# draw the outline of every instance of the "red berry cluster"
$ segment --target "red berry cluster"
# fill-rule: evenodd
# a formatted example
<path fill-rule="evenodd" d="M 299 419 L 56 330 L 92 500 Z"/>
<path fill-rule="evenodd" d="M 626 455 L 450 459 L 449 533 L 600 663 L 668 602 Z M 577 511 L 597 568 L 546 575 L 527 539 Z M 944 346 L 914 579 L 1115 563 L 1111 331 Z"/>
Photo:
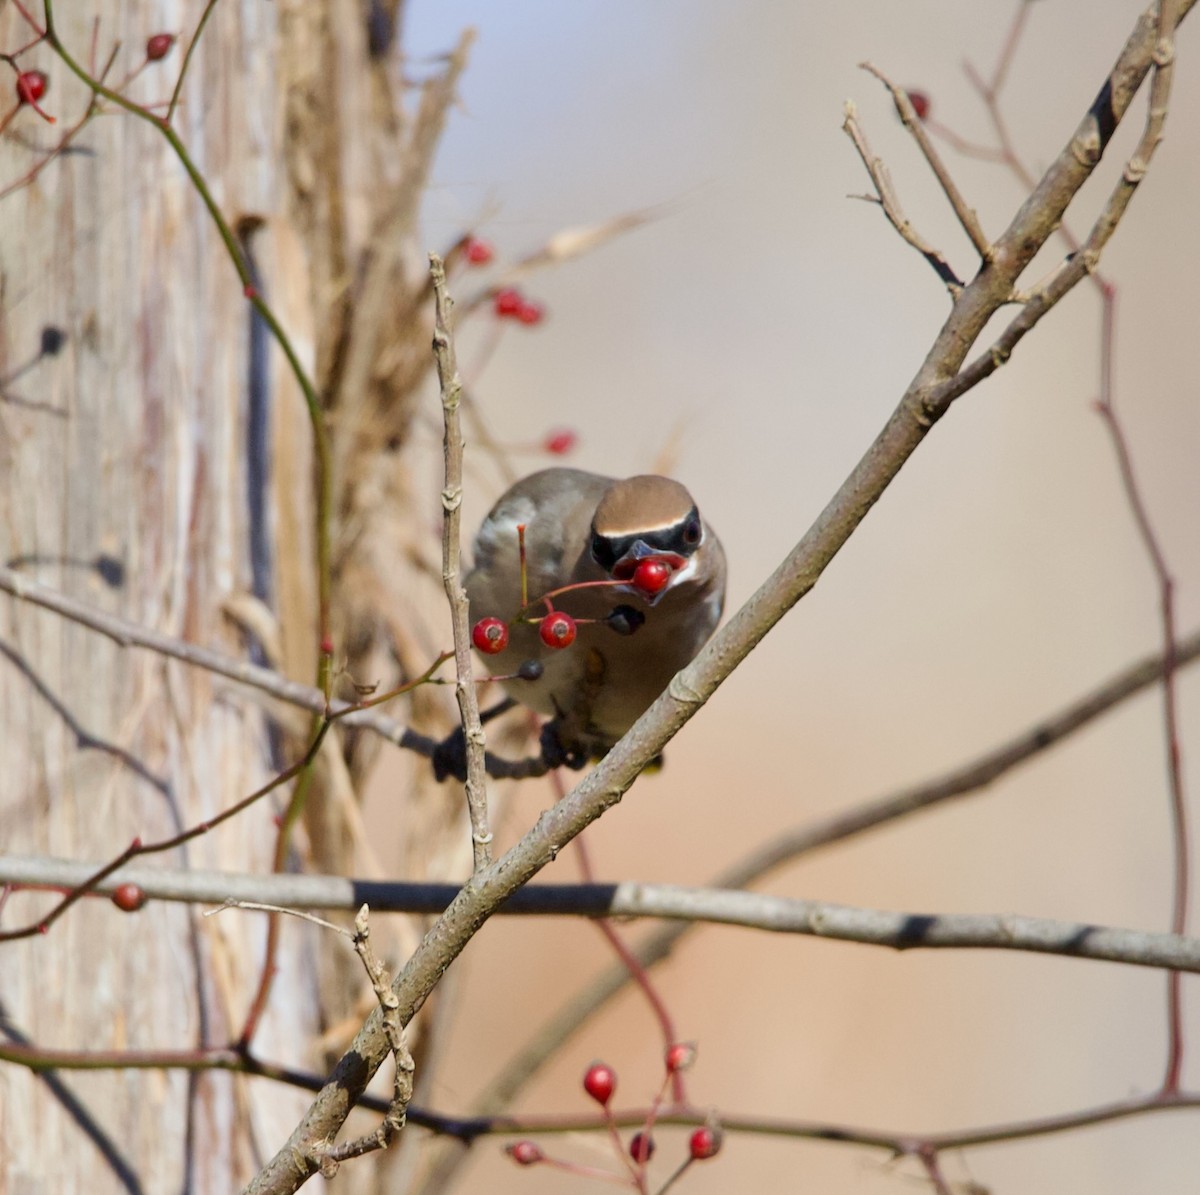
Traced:
<path fill-rule="evenodd" d="M 577 621 L 563 611 L 553 611 L 539 620 L 539 635 L 545 645 L 553 649 L 564 649 L 573 643 L 577 635 Z M 507 648 L 509 641 L 509 627 L 503 620 L 489 616 L 478 620 L 472 629 L 472 641 L 475 647 L 484 654 L 493 655 L 499 654 Z"/>
<path fill-rule="evenodd" d="M 505 287 L 496 292 L 493 302 L 494 313 L 499 317 L 514 319 L 523 324 L 533 326 L 542 322 L 546 313 L 544 306 L 525 297 L 519 289 L 514 287 Z"/>
<path fill-rule="evenodd" d="M 612 1067 L 599 1061 L 588 1066 L 583 1079 L 584 1091 L 602 1108 L 605 1124 L 619 1156 L 625 1148 L 638 1169 L 635 1179 L 639 1190 L 645 1190 L 642 1175 L 657 1151 L 652 1129 L 666 1088 L 665 1082 L 643 1126 L 633 1134 L 626 1148 L 622 1146 L 620 1135 L 611 1105 L 617 1084 L 617 1077 Z M 675 1172 L 675 1178 L 694 1162 L 710 1159 L 718 1153 L 722 1144 L 722 1131 L 714 1119 L 692 1131 L 688 1142 L 688 1156 Z M 596 1175 L 594 1170 L 584 1170 L 567 1161 L 549 1157 L 535 1141 L 526 1139 L 510 1143 L 505 1150 L 515 1163 L 524 1166 L 545 1163 L 558 1169 Z M 669 1045 L 664 1059 L 667 1079 L 692 1065 L 696 1055 L 695 1046 L 687 1042 Z M 674 1177 L 667 1185 L 673 1185 Z"/>

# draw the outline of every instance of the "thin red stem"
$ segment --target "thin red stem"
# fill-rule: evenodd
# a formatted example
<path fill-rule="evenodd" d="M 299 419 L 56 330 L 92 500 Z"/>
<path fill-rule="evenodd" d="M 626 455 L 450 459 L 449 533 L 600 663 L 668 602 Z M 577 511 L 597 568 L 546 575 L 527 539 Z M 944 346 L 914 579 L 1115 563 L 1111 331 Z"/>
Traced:
<path fill-rule="evenodd" d="M 642 992 L 658 1022 L 664 1045 L 664 1051 L 679 1040 L 673 1018 L 645 968 L 635 954 L 627 945 L 607 918 L 596 918 L 594 922 L 629 973 L 631 978 Z M 575 838 L 576 853 L 584 881 L 588 883 L 596 882 L 584 834 Z M 686 1084 L 681 1071 L 671 1073 L 672 1098 L 677 1105 L 687 1104 Z M 557 769 L 549 774 L 559 800 L 566 795 L 565 785 Z"/>

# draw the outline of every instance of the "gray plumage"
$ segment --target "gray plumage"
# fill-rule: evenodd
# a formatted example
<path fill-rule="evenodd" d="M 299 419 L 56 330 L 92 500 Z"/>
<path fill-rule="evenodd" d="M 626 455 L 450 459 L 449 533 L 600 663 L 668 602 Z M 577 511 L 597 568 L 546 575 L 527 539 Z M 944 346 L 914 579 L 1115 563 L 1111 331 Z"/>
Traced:
<path fill-rule="evenodd" d="M 551 468 L 531 475 L 513 485 L 497 502 L 477 533 L 473 568 L 465 580 L 472 622 L 489 615 L 511 623 L 509 646 L 502 654 L 482 657 L 493 674 L 512 674 L 524 660 L 537 660 L 544 667 L 540 679 L 505 681 L 506 690 L 521 703 L 554 719 L 562 746 L 593 757 L 605 754 L 664 689 L 673 675 L 693 658 L 718 624 L 724 601 L 725 557 L 718 539 L 699 516 L 689 492 L 677 482 L 651 475 L 618 480 L 570 468 Z M 526 526 L 528 616 L 538 618 L 546 612 L 541 596 L 571 583 L 611 580 L 600 559 L 625 577 L 638 557 L 671 551 L 678 564 L 666 589 L 651 598 L 626 585 L 582 589 L 553 598 L 554 607 L 578 619 L 607 619 L 616 607 L 631 607 L 646 618 L 633 634 L 620 634 L 604 622 L 579 625 L 576 641 L 566 649 L 552 649 L 542 642 L 536 625 L 517 622 L 521 601 L 518 523 Z"/>

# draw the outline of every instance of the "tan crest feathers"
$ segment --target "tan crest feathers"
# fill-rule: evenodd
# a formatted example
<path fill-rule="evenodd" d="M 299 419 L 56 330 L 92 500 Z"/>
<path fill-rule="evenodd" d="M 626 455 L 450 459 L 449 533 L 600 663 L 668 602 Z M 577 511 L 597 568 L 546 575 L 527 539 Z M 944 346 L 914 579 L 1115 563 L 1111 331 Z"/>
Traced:
<path fill-rule="evenodd" d="M 615 481 L 604 494 L 597 506 L 593 521 L 593 529 L 596 534 L 615 539 L 630 535 L 674 527 L 688 517 L 696 504 L 687 489 L 677 481 L 657 475 L 640 475 L 628 479 Z"/>

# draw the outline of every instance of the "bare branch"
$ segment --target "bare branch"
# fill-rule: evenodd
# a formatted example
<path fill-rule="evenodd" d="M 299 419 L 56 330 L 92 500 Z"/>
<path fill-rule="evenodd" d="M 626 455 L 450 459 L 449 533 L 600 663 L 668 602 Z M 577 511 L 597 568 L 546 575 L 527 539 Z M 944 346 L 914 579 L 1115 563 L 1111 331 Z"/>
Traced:
<path fill-rule="evenodd" d="M 948 199 L 961 225 L 984 263 L 990 262 L 994 249 L 981 226 L 976 212 L 966 202 L 928 135 L 904 89 L 898 87 L 870 62 L 860 64 L 861 68 L 873 75 L 888 88 L 900 118 L 915 140 Z"/>
<path fill-rule="evenodd" d="M 473 676 L 468 600 L 461 581 L 461 507 L 463 495 L 463 439 L 459 415 L 462 389 L 450 326 L 452 303 L 447 291 L 444 264 L 438 255 L 430 253 L 430 267 L 435 303 L 435 321 L 433 345 L 440 385 L 444 423 L 444 464 L 442 560 L 442 577 L 452 621 L 457 682 L 456 691 L 466 748 L 466 797 L 471 823 L 474 866 L 477 873 L 490 864 L 493 835 L 489 830 L 485 762 L 485 739 Z"/>
<path fill-rule="evenodd" d="M 1040 953 L 1200 973 L 1200 939 L 1176 934 L 1134 930 L 1006 914 L 917 914 L 866 909 L 743 891 L 625 882 L 616 884 L 536 885 L 515 892 L 500 911 L 503 915 L 532 915 L 649 918 L 728 925 L 901 949 L 978 948 Z M 121 883 L 137 883 L 148 896 L 187 901 L 218 901 L 248 908 L 257 903 L 285 909 L 294 904 L 327 909 L 346 909 L 368 892 L 375 911 L 436 912 L 450 907 L 462 891 L 453 884 L 364 883 L 337 877 L 266 875 L 254 877 L 214 873 L 125 868 L 92 886 L 95 891 L 109 891 Z M 18 883 L 55 882 L 86 873 L 88 865 L 59 861 L 0 857 L 0 879 Z M 251 899 L 229 897 L 230 890 L 254 893 Z"/>
<path fill-rule="evenodd" d="M 883 212 L 900 236 L 923 256 L 945 284 L 952 297 L 960 292 L 964 284 L 954 271 L 943 253 L 924 240 L 901 210 L 887 167 L 872 151 L 859 122 L 856 107 L 850 100 L 845 103 L 843 129 L 852 140 L 873 182 Z"/>
<path fill-rule="evenodd" d="M 274 671 L 177 638 L 112 615 L 31 580 L 15 570 L 0 565 L 0 590 L 103 634 L 121 646 L 147 649 L 256 689 L 279 700 L 320 715 L 327 710 L 325 696 L 320 689 L 284 678 Z M 357 703 L 336 700 L 328 704 L 329 715 L 344 725 L 367 729 L 399 747 L 431 757 L 437 742 L 368 707 L 356 708 Z M 544 776 L 548 768 L 540 758 L 513 761 L 486 754 L 487 773 L 498 778 L 519 779 Z"/>
<path fill-rule="evenodd" d="M 324 1178 L 332 1178 L 342 1161 L 388 1147 L 405 1126 L 408 1106 L 412 1099 L 415 1064 L 404 1040 L 404 1032 L 399 1020 L 397 998 L 391 989 L 391 977 L 375 955 L 369 943 L 369 909 L 365 903 L 356 915 L 353 939 L 355 949 L 370 980 L 381 1010 L 384 1030 L 389 1042 L 394 1061 L 393 1097 L 381 1123 L 372 1133 L 328 1149 L 322 1160 L 321 1170 Z"/>

